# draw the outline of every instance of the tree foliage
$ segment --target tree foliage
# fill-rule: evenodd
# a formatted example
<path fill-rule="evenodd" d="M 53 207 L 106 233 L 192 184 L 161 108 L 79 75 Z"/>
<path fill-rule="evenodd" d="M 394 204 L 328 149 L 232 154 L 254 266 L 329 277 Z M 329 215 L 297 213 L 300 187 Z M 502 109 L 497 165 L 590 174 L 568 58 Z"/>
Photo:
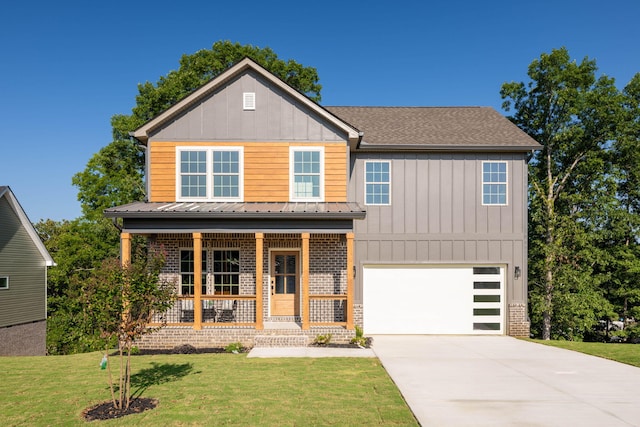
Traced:
<path fill-rule="evenodd" d="M 81 302 L 82 284 L 95 269 L 99 268 L 103 260 L 118 256 L 119 233 L 110 221 L 105 219 L 90 221 L 80 218 L 70 221 L 64 220 L 59 222 L 48 220 L 39 221 L 34 226 L 49 252 L 58 264 L 48 269 L 47 304 L 47 350 L 48 354 L 69 354 L 100 349 L 99 332 L 83 322 L 83 307 Z"/>
<path fill-rule="evenodd" d="M 515 112 L 509 119 L 543 145 L 542 149 L 532 154 L 529 168 L 530 186 L 529 238 L 530 244 L 530 298 L 533 329 L 545 339 L 553 337 L 581 338 L 600 318 L 614 316 L 616 308 L 605 289 L 612 286 L 612 276 L 624 270 L 611 255 L 613 233 L 612 225 L 621 214 L 623 181 L 619 161 L 614 152 L 633 116 L 625 106 L 629 99 L 615 87 L 614 80 L 604 75 L 597 77 L 596 61 L 585 58 L 580 62 L 571 59 L 567 50 L 563 48 L 543 54 L 528 66 L 529 81 L 505 83 L 500 90 L 505 110 Z M 630 152 L 637 153 L 637 135 L 629 147 Z"/>
<path fill-rule="evenodd" d="M 114 407 L 119 410 L 128 409 L 130 403 L 131 353 L 135 340 L 158 329 L 149 327 L 154 313 L 161 313 L 170 308 L 175 298 L 175 284 L 162 281 L 159 275 L 164 263 L 164 255 L 155 249 L 148 253 L 140 251 L 131 264 L 122 266 L 118 258 L 106 259 L 98 269 L 93 270 L 82 286 L 83 319 L 88 328 L 98 330 L 100 334 L 100 339 L 104 347 L 109 373 L 109 384 Z M 117 346 L 119 358 L 118 383 L 115 385 L 108 351 L 115 345 Z"/>
<path fill-rule="evenodd" d="M 316 68 L 305 66 L 293 60 L 282 60 L 268 47 L 263 48 L 226 41 L 218 41 L 209 49 L 204 49 L 189 55 L 184 55 L 180 58 L 178 70 L 174 70 L 163 76 L 155 83 L 147 82 L 138 85 L 138 93 L 135 106 L 130 115 L 116 114 L 111 119 L 113 142 L 103 148 L 90 159 L 84 171 L 77 173 L 71 182 L 79 189 L 78 198 L 81 203 L 84 216 L 89 219 L 100 218 L 104 209 L 131 202 L 145 200 L 144 173 L 144 152 L 128 134 L 133 131 L 245 57 L 251 58 L 290 85 L 317 102 L 321 100 L 319 79 Z"/>

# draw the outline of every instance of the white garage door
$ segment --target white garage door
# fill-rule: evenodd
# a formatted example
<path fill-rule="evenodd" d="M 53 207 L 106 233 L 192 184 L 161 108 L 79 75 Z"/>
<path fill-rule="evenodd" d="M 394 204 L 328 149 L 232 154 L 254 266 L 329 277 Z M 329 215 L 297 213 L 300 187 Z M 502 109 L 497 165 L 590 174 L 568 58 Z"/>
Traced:
<path fill-rule="evenodd" d="M 416 265 L 390 266 L 369 266 L 363 268 L 363 302 L 364 330 L 366 334 L 502 334 L 504 325 L 504 268 L 497 266 L 479 266 L 439 267 Z"/>

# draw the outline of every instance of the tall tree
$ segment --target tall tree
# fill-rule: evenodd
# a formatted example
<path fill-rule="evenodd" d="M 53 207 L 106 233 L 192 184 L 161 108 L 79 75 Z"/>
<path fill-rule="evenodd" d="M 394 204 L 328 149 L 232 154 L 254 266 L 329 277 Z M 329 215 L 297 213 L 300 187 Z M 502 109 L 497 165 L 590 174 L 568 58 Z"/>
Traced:
<path fill-rule="evenodd" d="M 616 198 L 619 204 L 615 214 L 608 216 L 606 223 L 607 239 L 602 243 L 609 258 L 610 270 L 610 280 L 607 289 L 610 299 L 615 306 L 618 316 L 624 318 L 640 316 L 640 73 L 637 73 L 623 90 L 623 119 L 620 123 L 618 137 L 611 145 L 611 159 L 617 184 Z"/>
<path fill-rule="evenodd" d="M 193 54 L 181 56 L 179 69 L 161 77 L 155 84 L 148 82 L 138 85 L 138 95 L 131 115 L 114 115 L 111 120 L 113 137 L 113 142 L 103 148 L 90 159 L 84 171 L 77 173 L 71 181 L 79 189 L 78 198 L 82 205 L 83 214 L 89 219 L 101 218 L 103 209 L 130 202 L 142 200 L 146 196 L 143 182 L 144 170 L 144 151 L 129 137 L 129 133 L 174 104 L 245 57 L 251 58 L 287 83 L 317 102 L 321 100 L 319 78 L 315 68 L 302 65 L 294 60 L 282 60 L 268 47 L 263 48 L 226 41 L 218 41 L 209 49 L 201 50 Z"/>
<path fill-rule="evenodd" d="M 567 49 L 561 48 L 542 55 L 528 66 L 529 81 L 505 83 L 500 90 L 505 111 L 515 110 L 510 119 L 518 126 L 543 145 L 543 149 L 533 154 L 530 163 L 530 252 L 531 264 L 530 275 L 532 308 L 541 318 L 541 334 L 543 339 L 550 339 L 554 314 L 557 310 L 556 299 L 566 300 L 577 292 L 590 296 L 579 301 L 590 304 L 585 313 L 596 313 L 605 301 L 590 282 L 591 259 L 576 249 L 576 245 L 589 246 L 589 223 L 585 210 L 595 201 L 591 196 L 607 185 L 604 157 L 604 149 L 613 137 L 619 115 L 620 95 L 614 84 L 614 80 L 606 76 L 596 77 L 596 61 L 585 58 L 579 63 L 571 60 Z"/>

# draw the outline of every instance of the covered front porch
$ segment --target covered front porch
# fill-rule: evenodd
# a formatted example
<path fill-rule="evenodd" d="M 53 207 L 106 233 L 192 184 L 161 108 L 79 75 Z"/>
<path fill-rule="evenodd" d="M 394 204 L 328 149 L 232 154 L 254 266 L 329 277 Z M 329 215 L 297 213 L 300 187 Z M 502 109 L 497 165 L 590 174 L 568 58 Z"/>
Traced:
<path fill-rule="evenodd" d="M 268 212 L 246 221 L 218 221 L 215 215 L 210 215 L 208 221 L 192 220 L 158 221 L 153 218 L 119 212 L 124 218 L 121 240 L 123 262 L 129 262 L 131 255 L 131 238 L 136 235 L 145 236 L 150 244 L 160 248 L 167 255 L 160 279 L 174 284 L 178 295 L 173 307 L 163 313 L 157 313 L 151 326 L 166 325 L 161 332 L 145 337 L 145 347 L 166 347 L 169 340 L 201 347 L 227 341 L 254 345 L 264 334 L 296 335 L 307 338 L 326 333 L 346 339 L 352 335 L 357 321 L 354 309 L 354 235 L 352 229 L 353 211 L 328 216 L 321 211 L 313 215 L 307 209 L 293 219 L 290 212 L 284 216 Z"/>

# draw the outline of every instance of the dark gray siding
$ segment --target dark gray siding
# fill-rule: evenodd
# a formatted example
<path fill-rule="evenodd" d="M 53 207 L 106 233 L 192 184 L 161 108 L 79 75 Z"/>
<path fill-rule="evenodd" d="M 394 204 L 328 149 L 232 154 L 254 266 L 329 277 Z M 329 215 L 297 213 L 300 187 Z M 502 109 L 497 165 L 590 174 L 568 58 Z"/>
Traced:
<path fill-rule="evenodd" d="M 189 109 L 186 113 L 156 132 L 152 137 L 156 140 L 194 141 L 344 141 L 345 137 L 341 132 L 325 124 L 316 114 L 302 106 L 282 90 L 261 77 L 256 72 L 250 71 L 229 83 L 198 104 Z M 243 92 L 254 92 L 256 96 L 256 107 L 254 111 L 244 111 L 242 103 Z"/>
<path fill-rule="evenodd" d="M 45 320 L 46 316 L 46 270 L 45 261 L 25 229 L 5 198 L 0 198 L 0 276 L 9 276 L 10 284 L 8 290 L 0 290 L 0 327 Z"/>
<path fill-rule="evenodd" d="M 352 166 L 349 187 L 349 199 L 359 203 L 367 209 L 366 220 L 355 221 L 355 254 L 358 271 L 362 272 L 362 265 L 369 263 L 385 263 L 477 264 L 500 264 L 506 266 L 507 302 L 526 302 L 526 235 L 527 229 L 526 190 L 527 168 L 524 153 L 500 154 L 396 153 L 356 153 Z M 365 206 L 364 191 L 364 162 L 370 159 L 391 160 L 391 206 Z M 508 162 L 508 206 L 482 206 L 482 160 L 502 160 Z M 356 278 L 356 303 L 362 300 L 361 273 Z M 513 269 L 516 265 L 522 269 L 522 276 L 516 282 L 513 278 Z"/>

